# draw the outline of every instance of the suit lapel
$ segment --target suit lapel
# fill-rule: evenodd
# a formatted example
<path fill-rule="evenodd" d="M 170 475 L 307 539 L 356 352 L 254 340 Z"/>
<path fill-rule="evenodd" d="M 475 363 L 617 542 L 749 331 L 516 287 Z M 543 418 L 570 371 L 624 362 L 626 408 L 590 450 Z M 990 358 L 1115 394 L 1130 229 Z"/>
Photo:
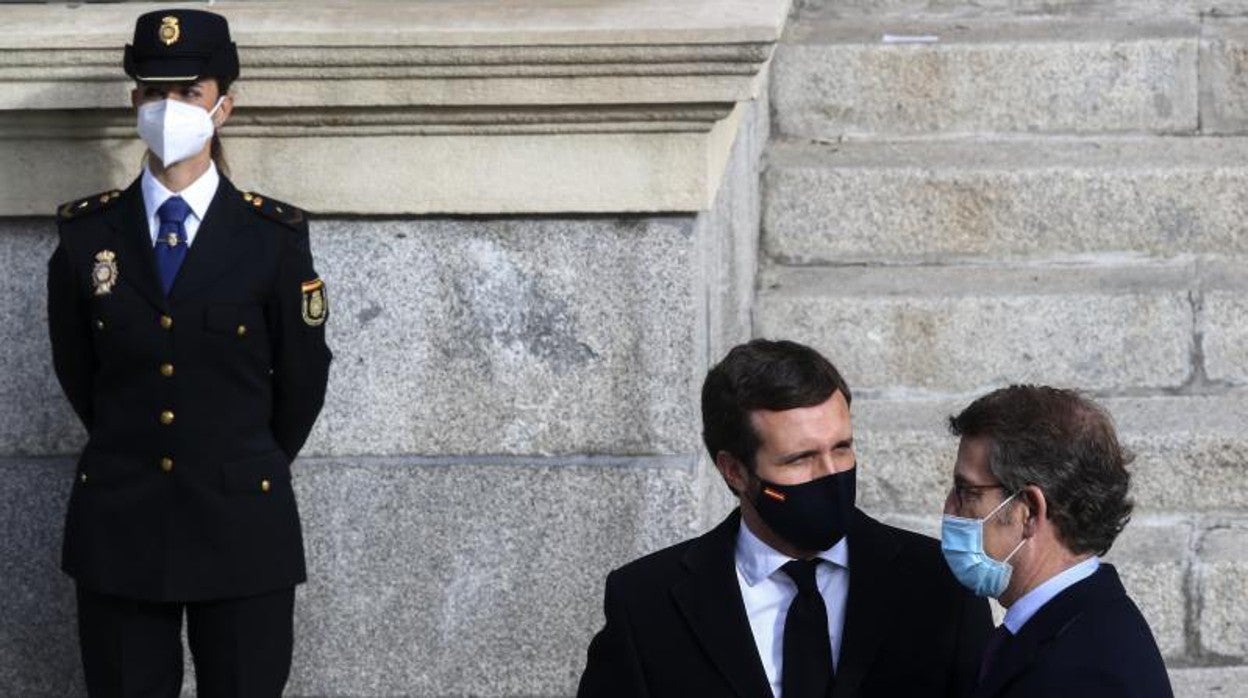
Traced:
<path fill-rule="evenodd" d="M 236 239 L 241 233 L 239 215 L 241 196 L 227 179 L 222 177 L 215 194 L 175 280 L 169 296 L 174 303 L 189 296 L 232 268 L 235 260 L 242 251 L 243 246 L 236 243 Z"/>
<path fill-rule="evenodd" d="M 1024 625 L 1019 634 L 1005 644 L 996 658 L 983 682 L 976 689 L 974 696 L 993 696 L 1026 671 L 1047 646 L 1078 621 L 1085 608 L 1105 603 L 1113 597 L 1125 593 L 1113 567 L 1103 563 L 1092 576 L 1065 589 L 1042 607 Z"/>
<path fill-rule="evenodd" d="M 974 692 L 975 696 L 995 696 L 1028 669 L 1045 646 L 1050 642 L 1066 627 L 1078 617 L 1078 609 L 1055 609 L 1063 612 L 1057 613 L 1051 608 L 1049 613 L 1042 617 L 1038 614 L 1027 623 L 1019 634 L 1006 642 L 997 653 L 987 675 Z"/>
<path fill-rule="evenodd" d="M 738 695 L 748 698 L 771 695 L 771 690 L 749 624 L 735 571 L 735 545 L 739 522 L 739 512 L 735 512 L 716 528 L 692 543 L 683 560 L 689 577 L 673 587 L 671 593 L 678 607 L 704 650 Z"/>
<path fill-rule="evenodd" d="M 868 672 L 885 637 L 896 628 L 891 618 L 895 615 L 897 593 L 894 589 L 897 571 L 891 564 L 900 549 L 897 541 L 888 535 L 882 526 L 856 509 L 854 525 L 849 534 L 849 589 L 846 602 L 846 616 L 833 695 L 837 698 L 855 697 L 859 685 Z"/>
<path fill-rule="evenodd" d="M 149 225 L 139 179 L 136 179 L 122 194 L 116 206 L 106 212 L 106 221 L 120 242 L 119 247 L 122 251 L 117 261 L 120 281 L 128 284 L 157 309 L 166 310 L 168 305 L 159 283 Z"/>

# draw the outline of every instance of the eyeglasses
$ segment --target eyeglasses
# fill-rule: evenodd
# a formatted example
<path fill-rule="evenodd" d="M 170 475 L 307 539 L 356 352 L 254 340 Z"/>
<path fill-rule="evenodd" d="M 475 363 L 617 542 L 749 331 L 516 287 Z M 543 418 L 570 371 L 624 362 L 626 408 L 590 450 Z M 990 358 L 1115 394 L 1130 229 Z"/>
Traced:
<path fill-rule="evenodd" d="M 955 483 L 952 487 L 951 491 L 954 497 L 959 512 L 966 511 L 970 505 L 978 501 L 982 492 L 997 489 L 1007 489 L 1003 484 L 983 485 L 968 485 Z"/>

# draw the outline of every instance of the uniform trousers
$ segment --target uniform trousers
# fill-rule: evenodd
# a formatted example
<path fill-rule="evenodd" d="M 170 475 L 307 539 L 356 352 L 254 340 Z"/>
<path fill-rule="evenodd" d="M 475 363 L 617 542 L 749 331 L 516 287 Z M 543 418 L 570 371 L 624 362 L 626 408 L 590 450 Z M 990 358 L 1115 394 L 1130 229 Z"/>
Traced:
<path fill-rule="evenodd" d="M 289 674 L 293 644 L 293 587 L 250 597 L 198 602 L 152 602 L 128 599 L 95 592 L 77 587 L 79 637 L 88 694 L 91 698 L 175 698 L 180 695 L 183 676 L 182 619 L 186 615 L 188 642 L 194 664 L 198 697 L 204 698 L 275 698 L 281 695 Z"/>

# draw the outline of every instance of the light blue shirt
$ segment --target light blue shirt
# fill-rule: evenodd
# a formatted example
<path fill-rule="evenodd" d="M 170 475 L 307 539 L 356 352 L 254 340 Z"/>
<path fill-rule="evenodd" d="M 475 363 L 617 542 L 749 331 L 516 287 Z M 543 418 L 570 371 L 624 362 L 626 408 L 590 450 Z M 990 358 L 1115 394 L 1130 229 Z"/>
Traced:
<path fill-rule="evenodd" d="M 1002 622 L 1012 634 L 1017 635 L 1028 620 L 1032 617 L 1047 603 L 1067 588 L 1087 578 L 1097 571 L 1101 562 L 1097 556 L 1092 556 L 1054 576 L 1024 595 L 1008 608 Z"/>
<path fill-rule="evenodd" d="M 784 622 L 789 607 L 797 592 L 796 584 L 780 567 L 793 559 L 773 549 L 756 536 L 742 520 L 735 550 L 736 573 L 753 637 L 774 697 L 781 698 Z M 842 643 L 849 579 L 847 538 L 843 537 L 837 544 L 816 556 L 832 564 L 820 564 L 816 569 L 816 584 L 826 606 L 832 655 L 829 659 L 835 669 Z"/>

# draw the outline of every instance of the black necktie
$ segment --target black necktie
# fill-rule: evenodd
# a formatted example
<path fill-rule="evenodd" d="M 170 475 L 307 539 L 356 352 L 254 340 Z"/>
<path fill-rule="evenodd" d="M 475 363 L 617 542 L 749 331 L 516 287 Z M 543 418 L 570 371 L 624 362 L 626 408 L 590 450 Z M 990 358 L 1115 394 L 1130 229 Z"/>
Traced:
<path fill-rule="evenodd" d="M 1014 636 L 1003 623 L 996 628 L 989 638 L 982 655 L 981 664 L 978 679 L 979 684 L 983 682 L 1007 641 Z"/>
<path fill-rule="evenodd" d="M 796 584 L 798 591 L 787 612 L 784 625 L 781 687 L 783 698 L 826 698 L 833 678 L 833 669 L 826 606 L 815 582 L 818 560 L 791 560 L 781 568 Z"/>

